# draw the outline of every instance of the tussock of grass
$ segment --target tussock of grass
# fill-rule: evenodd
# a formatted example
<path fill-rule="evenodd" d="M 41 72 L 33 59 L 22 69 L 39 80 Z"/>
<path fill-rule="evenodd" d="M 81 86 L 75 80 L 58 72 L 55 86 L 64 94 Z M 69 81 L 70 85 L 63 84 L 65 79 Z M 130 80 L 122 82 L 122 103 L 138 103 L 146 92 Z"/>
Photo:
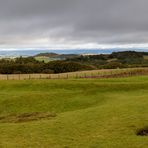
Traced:
<path fill-rule="evenodd" d="M 138 130 L 137 133 L 138 136 L 148 136 L 148 126 L 146 127 L 145 127 L 141 129 Z"/>
<path fill-rule="evenodd" d="M 1 116 L 0 119 L 0 123 L 17 123 L 26 122 L 38 120 L 44 119 L 48 119 L 54 117 L 56 117 L 56 114 L 54 113 L 47 113 L 33 112 L 34 113 L 29 113 L 17 114 L 13 114 L 5 116 Z"/>

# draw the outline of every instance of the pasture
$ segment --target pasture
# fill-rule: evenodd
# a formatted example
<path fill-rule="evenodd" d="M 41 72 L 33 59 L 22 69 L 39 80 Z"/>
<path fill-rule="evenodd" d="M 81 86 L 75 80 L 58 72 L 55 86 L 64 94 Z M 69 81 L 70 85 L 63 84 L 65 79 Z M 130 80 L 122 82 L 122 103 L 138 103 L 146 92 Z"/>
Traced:
<path fill-rule="evenodd" d="M 10 81 L 2 80 L 0 82 L 0 147 L 3 148 L 80 148 L 147 148 L 148 144 L 148 136 L 141 136 L 137 135 L 137 131 L 142 128 L 148 126 L 148 76 L 138 76 L 134 77 L 126 78 L 92 79 L 44 80 L 8 80 Z"/>
<path fill-rule="evenodd" d="M 39 56 L 35 57 L 36 60 L 42 62 L 40 61 L 44 61 L 46 63 L 57 60 L 60 60 L 60 58 L 55 58 L 44 56 Z"/>

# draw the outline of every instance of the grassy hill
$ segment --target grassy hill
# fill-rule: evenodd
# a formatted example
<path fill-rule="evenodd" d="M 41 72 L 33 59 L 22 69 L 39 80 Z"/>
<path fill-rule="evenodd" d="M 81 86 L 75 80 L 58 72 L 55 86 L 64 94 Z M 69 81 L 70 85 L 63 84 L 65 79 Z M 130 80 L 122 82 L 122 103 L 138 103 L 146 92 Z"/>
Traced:
<path fill-rule="evenodd" d="M 108 148 L 147 148 L 148 142 L 148 136 L 137 136 L 136 133 L 138 129 L 148 126 L 148 117 L 147 119 L 148 111 L 148 76 L 141 76 L 141 77 L 106 79 L 94 79 L 89 80 L 85 79 L 65 80 L 35 80 L 13 81 L 0 81 L 0 140 L 0 147 L 13 148 L 19 147 L 24 148 L 28 147 L 35 148 Z"/>
<path fill-rule="evenodd" d="M 64 59 L 70 58 L 68 59 L 79 57 L 79 55 L 75 54 L 63 54 L 49 53 L 41 53 L 34 56 L 34 58 L 38 61 L 45 61 L 43 62 L 47 63 L 51 61 L 62 60 L 66 60 Z"/>

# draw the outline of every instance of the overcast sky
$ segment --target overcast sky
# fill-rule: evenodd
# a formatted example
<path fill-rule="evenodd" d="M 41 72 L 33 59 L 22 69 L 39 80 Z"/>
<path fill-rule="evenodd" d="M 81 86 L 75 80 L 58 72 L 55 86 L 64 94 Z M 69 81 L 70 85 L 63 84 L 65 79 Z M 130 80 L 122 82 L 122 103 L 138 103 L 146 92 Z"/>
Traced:
<path fill-rule="evenodd" d="M 39 47 L 48 48 L 98 48 L 121 47 L 136 47 L 140 48 L 143 47 L 148 48 L 148 0 L 0 0 L 0 48 L 41 48 Z"/>

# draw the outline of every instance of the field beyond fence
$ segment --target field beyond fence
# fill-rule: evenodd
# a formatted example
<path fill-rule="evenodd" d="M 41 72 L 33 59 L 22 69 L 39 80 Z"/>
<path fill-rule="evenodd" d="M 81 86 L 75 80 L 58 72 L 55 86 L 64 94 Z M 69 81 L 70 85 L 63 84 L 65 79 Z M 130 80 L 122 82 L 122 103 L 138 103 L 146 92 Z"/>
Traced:
<path fill-rule="evenodd" d="M 53 74 L 6 74 L 8 75 L 4 74 L 5 75 L 1 74 L 0 76 L 0 80 L 20 80 L 37 79 L 66 79 L 83 78 L 108 78 L 125 77 L 133 76 L 144 75 L 148 75 L 148 67 L 144 68 L 135 68 L 117 69 L 93 70 L 89 71 L 71 72 L 67 73 Z"/>

